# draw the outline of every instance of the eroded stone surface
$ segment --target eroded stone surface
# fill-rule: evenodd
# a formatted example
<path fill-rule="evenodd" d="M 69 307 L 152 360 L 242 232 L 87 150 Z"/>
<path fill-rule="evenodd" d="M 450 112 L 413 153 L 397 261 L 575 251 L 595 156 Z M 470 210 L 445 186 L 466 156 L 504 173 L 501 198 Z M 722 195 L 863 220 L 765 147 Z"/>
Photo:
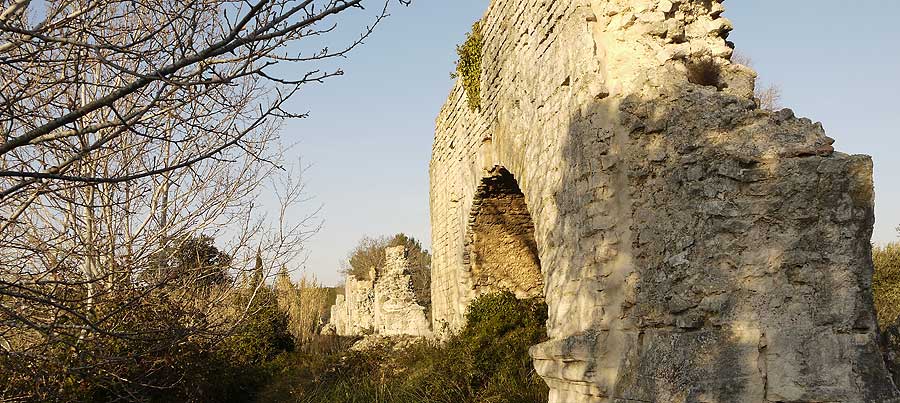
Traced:
<path fill-rule="evenodd" d="M 430 325 L 425 308 L 416 301 L 411 279 L 405 246 L 387 247 L 385 266 L 380 276 L 376 278 L 375 270 L 370 271 L 370 277 L 376 280 L 359 280 L 348 274 L 345 286 L 345 294 L 338 296 L 336 303 L 331 309 L 331 318 L 326 330 L 344 336 L 371 335 L 386 336 L 408 336 L 427 337 L 431 335 Z"/>
<path fill-rule="evenodd" d="M 374 284 L 373 280 L 358 279 L 352 275 L 348 275 L 345 281 L 344 295 L 337 295 L 335 304 L 331 308 L 329 323 L 323 328 L 323 333 L 333 333 L 343 336 L 352 336 L 370 334 L 374 331 L 374 303 L 375 299 Z M 371 278 L 375 278 L 374 269 L 370 273 Z"/>
<path fill-rule="evenodd" d="M 870 237 L 874 218 L 871 158 L 838 153 L 821 125 L 787 111 L 761 111 L 752 98 L 755 72 L 729 61 L 732 50 L 724 38 L 731 27 L 718 1 L 614 0 L 493 0 L 483 20 L 482 110 L 468 110 L 463 89 L 457 85 L 437 119 L 431 169 L 433 327 L 447 333 L 463 326 L 464 311 L 484 280 L 466 258 L 474 214 L 480 206 L 479 188 L 501 167 L 514 175 L 533 223 L 552 340 L 531 350 L 538 371 L 551 387 L 551 402 L 894 402 L 898 394 L 878 353 L 871 295 Z M 716 67 L 713 85 L 701 85 L 688 79 L 688 69 L 706 63 Z"/>

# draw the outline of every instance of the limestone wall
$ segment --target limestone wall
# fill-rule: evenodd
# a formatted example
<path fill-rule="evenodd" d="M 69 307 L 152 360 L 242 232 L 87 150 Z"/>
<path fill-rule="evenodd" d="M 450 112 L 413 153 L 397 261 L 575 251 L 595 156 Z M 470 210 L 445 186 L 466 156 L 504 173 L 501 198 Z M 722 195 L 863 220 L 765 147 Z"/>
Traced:
<path fill-rule="evenodd" d="M 352 336 L 373 334 L 384 336 L 407 336 L 426 337 L 431 335 L 430 325 L 425 308 L 416 301 L 413 289 L 405 247 L 400 246 L 387 248 L 385 267 L 377 278 L 373 269 L 368 277 L 376 280 L 359 280 L 348 274 L 345 286 L 345 294 L 338 297 L 336 303 L 331 309 L 331 318 L 327 329 L 343 336 Z"/>
<path fill-rule="evenodd" d="M 444 333 L 462 327 L 466 305 L 478 294 L 479 275 L 468 258 L 473 218 L 482 199 L 477 190 L 500 166 L 515 176 L 534 226 L 534 235 L 549 312 L 549 342 L 531 349 L 538 371 L 551 387 L 551 402 L 889 402 L 897 397 L 878 350 L 870 289 L 872 268 L 869 243 L 873 221 L 873 195 L 870 157 L 836 153 L 822 125 L 788 111 L 760 111 L 752 98 L 754 71 L 729 62 L 732 50 L 725 38 L 731 27 L 718 1 L 616 0 L 493 0 L 485 13 L 481 110 L 469 111 L 461 86 L 455 87 L 437 120 L 431 168 L 433 328 Z M 503 266 L 502 253 L 487 265 Z"/>

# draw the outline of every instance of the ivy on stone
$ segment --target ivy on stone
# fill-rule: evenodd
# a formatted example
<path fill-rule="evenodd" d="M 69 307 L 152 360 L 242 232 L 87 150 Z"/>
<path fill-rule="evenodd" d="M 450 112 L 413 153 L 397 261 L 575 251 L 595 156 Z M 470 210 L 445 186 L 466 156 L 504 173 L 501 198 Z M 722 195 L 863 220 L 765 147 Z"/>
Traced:
<path fill-rule="evenodd" d="M 456 72 L 451 74 L 452 78 L 461 77 L 463 86 L 466 92 L 468 107 L 474 111 L 480 109 L 481 100 L 480 85 L 483 42 L 483 36 L 480 22 L 476 22 L 473 26 L 471 31 L 467 35 L 466 41 L 462 44 L 457 46 L 457 51 L 459 58 L 456 64 Z"/>

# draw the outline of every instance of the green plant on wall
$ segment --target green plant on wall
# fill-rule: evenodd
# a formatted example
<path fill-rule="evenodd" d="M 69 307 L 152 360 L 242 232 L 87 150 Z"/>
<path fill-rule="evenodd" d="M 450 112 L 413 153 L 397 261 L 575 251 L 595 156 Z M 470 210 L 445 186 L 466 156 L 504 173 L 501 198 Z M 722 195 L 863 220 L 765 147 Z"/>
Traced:
<path fill-rule="evenodd" d="M 456 72 L 450 75 L 453 78 L 461 77 L 463 86 L 466 92 L 468 106 L 472 111 L 480 109 L 481 98 L 480 87 L 480 81 L 482 58 L 483 36 L 480 22 L 476 22 L 473 26 L 471 32 L 468 33 L 466 41 L 462 44 L 457 46 L 457 51 L 459 58 L 456 65 Z"/>

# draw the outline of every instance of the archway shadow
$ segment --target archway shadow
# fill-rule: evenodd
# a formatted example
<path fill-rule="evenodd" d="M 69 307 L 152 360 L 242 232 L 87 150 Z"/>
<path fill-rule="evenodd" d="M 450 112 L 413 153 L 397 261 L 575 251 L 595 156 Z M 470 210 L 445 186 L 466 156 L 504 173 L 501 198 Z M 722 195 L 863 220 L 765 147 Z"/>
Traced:
<path fill-rule="evenodd" d="M 466 232 L 463 261 L 465 268 L 472 276 L 476 295 L 497 291 L 510 291 L 521 299 L 543 296 L 543 284 L 539 254 L 534 234 L 535 227 L 523 194 L 514 175 L 502 166 L 496 166 L 487 172 L 488 176 L 482 179 L 476 191 Z"/>

